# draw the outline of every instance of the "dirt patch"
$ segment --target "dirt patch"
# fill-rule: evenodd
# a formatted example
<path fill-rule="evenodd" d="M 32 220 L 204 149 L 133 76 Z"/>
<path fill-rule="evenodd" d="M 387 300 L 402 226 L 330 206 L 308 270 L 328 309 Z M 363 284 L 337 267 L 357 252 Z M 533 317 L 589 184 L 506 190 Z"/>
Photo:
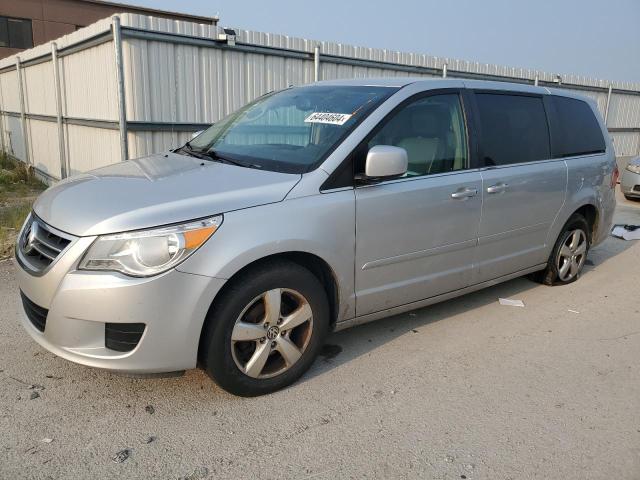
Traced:
<path fill-rule="evenodd" d="M 20 162 L 0 152 L 0 260 L 11 256 L 17 235 L 36 198 L 47 187 L 34 176 L 33 171 Z"/>

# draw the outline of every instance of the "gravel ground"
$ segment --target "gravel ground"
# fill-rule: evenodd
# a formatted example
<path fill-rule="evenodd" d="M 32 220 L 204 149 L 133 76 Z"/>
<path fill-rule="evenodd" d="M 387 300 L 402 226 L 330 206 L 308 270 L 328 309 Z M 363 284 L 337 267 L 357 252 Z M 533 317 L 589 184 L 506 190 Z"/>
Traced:
<path fill-rule="evenodd" d="M 241 399 L 222 392 L 200 371 L 191 371 L 181 378 L 133 379 L 74 365 L 43 350 L 31 340 L 18 324 L 19 302 L 12 263 L 0 263 L 0 478 L 292 478 L 296 479 L 389 478 L 478 479 L 640 479 L 640 304 L 638 290 L 640 243 L 609 239 L 590 254 L 590 264 L 577 284 L 549 289 L 522 278 L 441 304 L 332 335 L 323 355 L 300 382 L 284 391 L 261 398 Z M 640 205 L 619 199 L 617 221 L 640 223 Z M 498 297 L 522 299 L 526 308 L 499 306 Z"/>

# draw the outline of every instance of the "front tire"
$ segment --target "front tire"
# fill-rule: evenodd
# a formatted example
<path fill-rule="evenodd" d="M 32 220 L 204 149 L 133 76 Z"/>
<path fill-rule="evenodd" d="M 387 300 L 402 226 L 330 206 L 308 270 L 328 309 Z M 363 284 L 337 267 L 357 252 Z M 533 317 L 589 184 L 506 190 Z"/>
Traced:
<path fill-rule="evenodd" d="M 311 272 L 297 264 L 285 261 L 274 261 L 262 264 L 243 273 L 231 282 L 214 304 L 207 318 L 200 345 L 200 360 L 210 377 L 225 390 L 238 396 L 255 396 L 273 392 L 293 383 L 310 368 L 328 334 L 330 322 L 328 300 L 323 286 Z"/>
<path fill-rule="evenodd" d="M 549 286 L 564 285 L 574 282 L 578 279 L 584 266 L 591 242 L 591 238 L 589 224 L 581 214 L 574 214 L 566 223 L 557 240 L 548 261 L 546 269 L 532 275 L 534 280 Z"/>

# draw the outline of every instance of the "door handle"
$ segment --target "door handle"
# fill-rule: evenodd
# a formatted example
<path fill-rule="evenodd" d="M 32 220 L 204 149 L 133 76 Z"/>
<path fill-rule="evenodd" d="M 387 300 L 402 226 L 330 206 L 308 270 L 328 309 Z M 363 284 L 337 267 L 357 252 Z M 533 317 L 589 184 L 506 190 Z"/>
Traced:
<path fill-rule="evenodd" d="M 505 182 L 504 184 L 502 182 L 495 185 L 489 186 L 487 189 L 487 193 L 492 194 L 505 192 L 508 186 Z"/>
<path fill-rule="evenodd" d="M 477 195 L 477 189 L 473 188 L 463 188 L 451 193 L 451 197 L 454 199 L 462 199 L 475 196 Z"/>

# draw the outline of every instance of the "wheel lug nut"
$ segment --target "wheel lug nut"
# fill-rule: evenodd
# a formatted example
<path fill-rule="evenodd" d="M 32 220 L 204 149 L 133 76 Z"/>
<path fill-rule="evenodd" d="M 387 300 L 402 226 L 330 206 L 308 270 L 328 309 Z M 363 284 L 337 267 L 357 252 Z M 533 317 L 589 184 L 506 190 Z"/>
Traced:
<path fill-rule="evenodd" d="M 276 347 L 276 342 L 274 341 L 271 342 L 271 347 L 274 348 Z"/>

